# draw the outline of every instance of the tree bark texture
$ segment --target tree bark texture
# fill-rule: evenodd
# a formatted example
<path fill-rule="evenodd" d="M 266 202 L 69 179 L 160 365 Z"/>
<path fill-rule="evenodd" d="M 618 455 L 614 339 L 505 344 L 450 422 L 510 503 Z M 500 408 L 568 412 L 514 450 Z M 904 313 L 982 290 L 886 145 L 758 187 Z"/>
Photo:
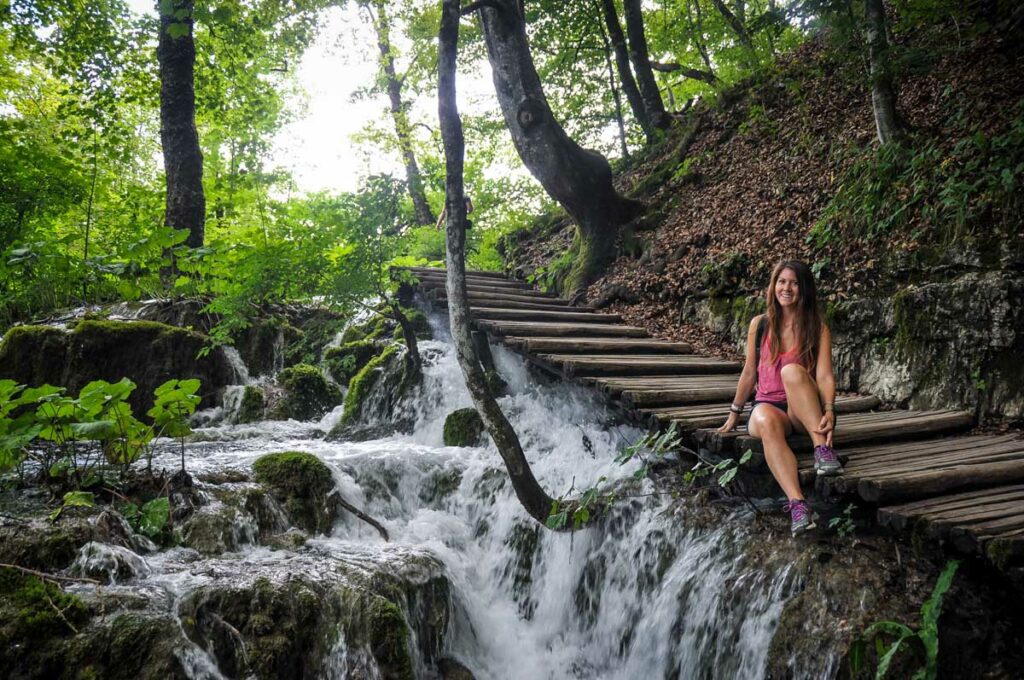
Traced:
<path fill-rule="evenodd" d="M 547 101 L 529 49 L 523 17 L 518 0 L 495 0 L 479 10 L 498 100 L 515 147 L 523 162 L 552 198 L 558 201 L 577 225 L 578 255 L 566 280 L 566 286 L 569 291 L 584 287 L 593 281 L 615 257 L 615 245 L 618 227 L 633 218 L 639 210 L 641 204 L 619 195 L 613 185 L 610 164 L 601 154 L 582 148 L 572 140 L 554 118 Z"/>
<path fill-rule="evenodd" d="M 654 141 L 656 128 L 652 122 L 647 112 L 639 89 L 632 73 L 626 40 L 621 28 L 615 7 L 614 0 L 600 0 L 604 22 L 615 56 L 615 62 L 621 84 L 634 117 L 643 131 L 649 144 Z"/>
<path fill-rule="evenodd" d="M 883 145 L 897 141 L 903 136 L 903 124 L 897 110 L 897 98 L 886 30 L 886 20 L 883 0 L 865 0 L 866 26 L 866 40 L 868 45 L 870 74 L 872 86 L 872 104 L 878 140 Z"/>
<path fill-rule="evenodd" d="M 615 79 L 615 72 L 612 60 L 612 48 L 605 28 L 599 23 L 604 50 L 605 61 L 608 74 L 609 87 L 612 95 L 615 108 L 615 116 L 618 129 L 622 155 L 623 159 L 629 159 L 630 156 L 628 148 L 620 91 Z"/>
<path fill-rule="evenodd" d="M 465 210 L 463 181 L 464 163 L 464 137 L 456 102 L 455 80 L 460 11 L 460 0 L 443 0 L 439 36 L 439 115 L 446 162 L 446 208 L 447 277 L 446 284 L 451 332 L 456 346 L 456 353 L 475 407 L 503 459 L 515 493 L 526 511 L 539 522 L 544 523 L 551 511 L 553 500 L 542 488 L 534 476 L 514 430 L 487 387 L 484 371 L 475 350 L 470 331 L 465 275 Z"/>
<path fill-rule="evenodd" d="M 171 10 L 167 13 L 160 11 L 161 3 L 156 4 L 160 15 L 157 55 L 159 63 L 161 139 L 166 179 L 165 225 L 177 229 L 188 229 L 189 236 L 185 243 L 193 248 L 202 246 L 204 241 L 205 199 L 202 181 L 203 173 L 203 161 L 195 119 L 194 66 L 196 56 L 193 35 L 193 0 L 172 0 Z"/>
<path fill-rule="evenodd" d="M 386 0 L 374 0 L 370 13 L 375 29 L 380 56 L 380 64 L 385 76 L 391 114 L 395 129 L 398 144 L 405 168 L 408 191 L 413 203 L 416 221 L 420 225 L 434 225 L 436 219 L 431 210 L 425 195 L 422 178 L 412 145 L 411 130 L 406 107 L 401 95 L 402 82 L 396 74 L 392 45 L 390 40 L 389 21 Z"/>
<path fill-rule="evenodd" d="M 666 113 L 657 83 L 654 77 L 649 58 L 649 52 L 644 29 L 641 0 L 623 0 L 623 4 L 627 35 L 629 40 L 629 52 L 644 105 L 653 125 L 661 129 L 667 129 L 671 124 L 671 117 Z"/>

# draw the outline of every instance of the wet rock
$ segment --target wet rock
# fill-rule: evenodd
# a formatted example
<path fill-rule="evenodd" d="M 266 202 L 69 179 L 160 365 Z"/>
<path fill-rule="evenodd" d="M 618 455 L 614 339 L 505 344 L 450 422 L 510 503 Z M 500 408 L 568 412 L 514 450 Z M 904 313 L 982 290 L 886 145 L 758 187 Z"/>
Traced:
<path fill-rule="evenodd" d="M 341 403 L 342 395 L 337 386 L 330 383 L 318 368 L 307 364 L 299 364 L 281 371 L 277 379 L 283 390 L 283 397 L 268 410 L 268 416 L 275 419 L 293 419 L 303 421 L 319 419 L 335 406 Z"/>
<path fill-rule="evenodd" d="M 343 344 L 325 351 L 324 360 L 328 372 L 337 383 L 347 386 L 352 378 L 361 371 L 363 367 L 382 351 L 384 344 L 377 341 L 364 339 Z"/>
<path fill-rule="evenodd" d="M 262 391 L 258 387 L 251 385 L 247 385 L 244 390 L 238 412 L 236 421 L 240 424 L 246 424 L 260 421 L 264 419 L 265 413 L 265 399 Z"/>
<path fill-rule="evenodd" d="M 438 661 L 438 671 L 442 680 L 475 680 L 475 677 L 467 667 L 457 660 L 451 657 L 444 657 Z"/>
<path fill-rule="evenodd" d="M 279 503 L 295 526 L 311 533 L 329 533 L 339 510 L 335 497 L 330 494 L 336 486 L 330 468 L 314 455 L 302 452 L 284 452 L 264 455 L 252 463 L 256 481 L 265 486 Z"/>
<path fill-rule="evenodd" d="M 483 420 L 474 408 L 463 408 L 450 413 L 445 420 L 443 432 L 443 438 L 445 446 L 456 446 L 460 447 L 477 446 L 483 441 L 484 427 Z"/>
<path fill-rule="evenodd" d="M 203 408 L 215 405 L 220 397 L 219 391 L 232 381 L 233 373 L 223 353 L 218 350 L 201 357 L 199 352 L 207 346 L 207 337 L 198 333 L 151 321 L 133 322 L 87 320 L 78 322 L 70 332 L 43 326 L 22 326 L 11 329 L 0 344 L 0 376 L 30 385 L 52 384 L 66 387 L 74 395 L 88 382 L 99 379 L 115 382 L 127 376 L 138 386 L 129 401 L 136 415 L 143 414 L 152 404 L 154 390 L 169 379 L 197 378 L 202 382 Z"/>
<path fill-rule="evenodd" d="M 71 574 L 94 579 L 113 585 L 135 578 L 148 576 L 151 571 L 147 562 L 140 556 L 127 548 L 93 541 L 82 546 L 76 559 L 70 568 Z"/>
<path fill-rule="evenodd" d="M 406 347 L 396 343 L 387 346 L 382 353 L 370 360 L 351 380 L 344 402 L 344 411 L 341 419 L 328 435 L 329 440 L 361 440 L 410 429 L 413 423 L 410 416 L 396 417 L 397 406 L 417 384 L 419 373 L 410 369 L 406 356 Z"/>

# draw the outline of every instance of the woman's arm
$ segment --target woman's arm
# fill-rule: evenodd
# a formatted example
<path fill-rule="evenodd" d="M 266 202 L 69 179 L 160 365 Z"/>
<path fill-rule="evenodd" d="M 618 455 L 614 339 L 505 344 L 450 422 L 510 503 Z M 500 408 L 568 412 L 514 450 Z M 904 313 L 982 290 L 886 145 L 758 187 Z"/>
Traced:
<path fill-rule="evenodd" d="M 831 355 L 831 338 L 829 328 L 823 323 L 818 353 L 815 379 L 824 410 L 822 419 L 817 431 L 826 435 L 827 443 L 831 447 L 835 418 L 834 412 L 835 392 L 835 383 Z"/>
<path fill-rule="evenodd" d="M 761 316 L 757 316 L 752 320 L 748 329 L 744 366 L 738 382 L 736 392 L 732 402 L 735 406 L 742 407 L 750 397 L 755 384 L 757 375 L 756 358 L 756 341 L 757 329 Z M 728 432 L 735 428 L 740 415 L 730 411 L 727 422 L 720 428 L 718 432 Z"/>

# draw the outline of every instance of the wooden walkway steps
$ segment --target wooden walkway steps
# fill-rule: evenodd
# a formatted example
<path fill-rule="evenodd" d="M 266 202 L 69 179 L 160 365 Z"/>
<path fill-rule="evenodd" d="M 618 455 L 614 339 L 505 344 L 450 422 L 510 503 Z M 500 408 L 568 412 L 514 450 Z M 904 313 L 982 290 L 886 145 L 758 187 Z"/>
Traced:
<path fill-rule="evenodd" d="M 1017 435 L 961 435 L 975 424 L 973 414 L 952 410 L 879 410 L 879 400 L 869 395 L 848 395 L 837 398 L 838 427 L 834 438 L 846 472 L 840 477 L 820 478 L 814 474 L 810 440 L 801 434 L 790 437 L 802 482 L 838 500 L 851 499 L 864 506 L 876 507 L 878 524 L 898 532 L 912 530 L 961 551 L 984 555 L 996 565 L 1024 565 L 1024 439 Z M 764 459 L 760 440 L 750 437 L 744 425 L 727 435 L 716 432 L 726 417 L 741 366 L 736 362 L 694 354 L 689 344 L 653 339 L 645 329 L 624 324 L 621 317 L 578 305 L 491 272 L 471 272 L 467 274 L 467 291 L 474 326 L 527 357 L 528 361 L 554 375 L 585 384 L 606 394 L 616 407 L 637 422 L 664 427 L 675 422 L 691 445 L 717 457 L 738 457 L 748 450 L 755 451 L 755 463 Z M 427 301 L 446 310 L 445 271 L 413 267 Z"/>

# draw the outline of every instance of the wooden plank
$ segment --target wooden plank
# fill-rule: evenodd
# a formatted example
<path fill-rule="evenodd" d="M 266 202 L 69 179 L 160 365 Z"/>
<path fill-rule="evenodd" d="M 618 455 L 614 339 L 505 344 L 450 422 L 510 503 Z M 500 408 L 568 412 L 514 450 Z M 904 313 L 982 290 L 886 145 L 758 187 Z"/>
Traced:
<path fill-rule="evenodd" d="M 1024 459 L 1010 461 L 956 466 L 940 470 L 924 472 L 892 479 L 881 480 L 861 479 L 857 487 L 858 494 L 866 501 L 877 503 L 888 503 L 894 500 L 908 500 L 925 496 L 942 494 L 982 486 L 1002 485 L 1024 481 Z"/>
<path fill-rule="evenodd" d="M 677 354 L 691 354 L 692 348 L 688 343 L 674 342 L 652 339 L 636 339 L 613 337 L 522 337 L 506 337 L 505 341 L 512 345 L 531 352 L 540 353 L 652 353 Z"/>
<path fill-rule="evenodd" d="M 865 479 L 884 480 L 924 471 L 942 469 L 959 465 L 1012 460 L 1024 457 L 1024 451 L 1019 450 L 1001 451 L 994 451 L 987 449 L 977 449 L 967 452 L 954 450 L 940 456 L 930 456 L 909 460 L 895 460 L 883 465 L 866 465 L 853 463 L 847 468 L 845 476 L 848 479 L 856 477 Z"/>
<path fill-rule="evenodd" d="M 467 269 L 465 273 L 467 277 L 472 276 L 476 277 L 493 278 L 507 280 L 508 278 L 506 274 L 498 272 L 479 270 L 471 270 Z M 443 276 L 447 275 L 446 269 L 440 268 L 435 268 L 416 266 L 411 266 L 403 268 L 415 273 L 438 274 Z"/>
<path fill-rule="evenodd" d="M 966 552 L 980 552 L 987 541 L 1001 535 L 1010 534 L 1016 534 L 1024 530 L 1024 515 L 1019 515 L 989 521 L 982 524 L 963 526 L 955 526 L 950 528 L 948 533 L 949 539 L 957 549 Z"/>
<path fill-rule="evenodd" d="M 706 373 L 736 373 L 741 367 L 738 362 L 726 361 L 706 357 L 679 355 L 589 355 L 543 354 L 538 357 L 551 364 L 558 364 L 567 377 L 603 375 L 636 375 Z"/>
<path fill-rule="evenodd" d="M 695 429 L 703 427 L 710 427 L 716 423 L 724 424 L 729 412 L 730 403 L 717 403 L 717 404 L 693 406 L 667 406 L 655 408 L 645 408 L 638 410 L 646 416 L 655 418 L 655 422 L 667 422 L 674 421 L 684 425 L 689 429 Z M 878 406 L 879 402 L 878 397 L 854 395 L 843 395 L 836 398 L 835 409 L 837 413 L 849 413 L 869 410 Z M 746 423 L 751 411 L 745 411 L 740 417 L 740 422 Z"/>
<path fill-rule="evenodd" d="M 964 451 L 980 448 L 986 448 L 1003 445 L 1012 442 L 1019 442 L 1024 443 L 1024 441 L 1015 435 L 992 436 L 988 435 L 973 435 L 975 436 L 950 438 L 920 442 L 910 442 L 888 445 L 877 445 L 865 447 L 847 448 L 846 452 L 854 463 L 869 462 L 890 459 L 894 456 L 903 457 L 913 457 L 935 455 L 940 454 L 952 449 Z"/>
<path fill-rule="evenodd" d="M 521 295 L 514 293 L 501 293 L 479 292 L 469 290 L 466 295 L 470 305 L 479 304 L 484 302 L 491 303 L 518 302 L 523 303 L 574 308 L 567 299 L 555 297 L 540 297 L 533 295 Z M 447 307 L 447 295 L 444 288 L 434 288 L 429 291 L 424 291 L 425 296 Z M 587 306 L 581 306 L 577 309 L 587 309 Z"/>
<path fill-rule="evenodd" d="M 954 432 L 969 427 L 973 424 L 973 415 L 958 411 L 888 411 L 848 415 L 839 418 L 833 441 L 838 445 L 874 441 L 880 439 L 901 439 Z M 712 429 L 697 429 L 694 436 L 699 446 L 710 451 L 725 454 L 738 450 L 750 449 L 756 452 L 763 452 L 760 440 L 749 436 L 744 426 L 730 433 L 719 433 Z M 811 449 L 811 441 L 807 436 L 793 434 L 786 440 L 795 451 Z"/>
<path fill-rule="evenodd" d="M 512 288 L 505 286 L 501 286 L 489 285 L 481 283 L 467 283 L 467 293 L 471 293 L 512 296 L 516 298 L 529 298 L 552 299 L 556 296 L 536 290 L 523 288 Z M 425 281 L 420 284 L 419 288 L 424 291 L 445 290 L 445 283 L 440 281 Z"/>
<path fill-rule="evenodd" d="M 509 309 L 495 309 L 470 306 L 470 313 L 474 319 L 555 322 L 571 322 L 617 324 L 622 322 L 621 316 L 614 314 L 605 314 L 588 311 L 552 311 Z"/>
<path fill-rule="evenodd" d="M 494 321 L 478 320 L 473 322 L 479 327 L 497 335 L 509 335 L 522 337 L 531 336 L 542 336 L 546 337 L 561 336 L 581 336 L 604 337 L 612 335 L 626 337 L 648 337 L 647 331 L 642 328 L 611 324 L 598 324 L 504 321 Z"/>
<path fill-rule="evenodd" d="M 485 285 L 505 286 L 525 288 L 534 288 L 533 284 L 505 277 L 496 277 L 467 274 L 465 278 L 467 283 L 481 283 Z M 440 282 L 445 283 L 447 279 L 445 272 L 433 272 L 425 271 L 423 272 L 411 272 L 421 283 L 426 282 Z"/>
<path fill-rule="evenodd" d="M 730 378 L 719 386 L 700 387 L 676 389 L 661 389 L 629 390 L 621 391 L 620 399 L 625 407 L 633 409 L 661 406 L 666 407 L 726 400 L 733 396 L 735 392 L 735 378 Z"/>
<path fill-rule="evenodd" d="M 592 308 L 584 306 L 573 307 L 569 305 L 567 301 L 557 301 L 553 299 L 545 299 L 529 298 L 529 301 L 524 301 L 505 298 L 490 298 L 468 297 L 470 305 L 475 308 L 502 309 L 516 309 L 550 311 L 585 311 Z M 447 296 L 436 296 L 432 301 L 436 307 L 443 308 L 447 312 Z"/>
<path fill-rule="evenodd" d="M 880 525 L 887 526 L 900 530 L 905 527 L 909 518 L 947 510 L 976 507 L 980 503 L 995 502 L 1014 497 L 1024 498 L 1024 484 L 998 487 L 928 498 L 924 500 L 879 508 L 877 518 Z"/>

